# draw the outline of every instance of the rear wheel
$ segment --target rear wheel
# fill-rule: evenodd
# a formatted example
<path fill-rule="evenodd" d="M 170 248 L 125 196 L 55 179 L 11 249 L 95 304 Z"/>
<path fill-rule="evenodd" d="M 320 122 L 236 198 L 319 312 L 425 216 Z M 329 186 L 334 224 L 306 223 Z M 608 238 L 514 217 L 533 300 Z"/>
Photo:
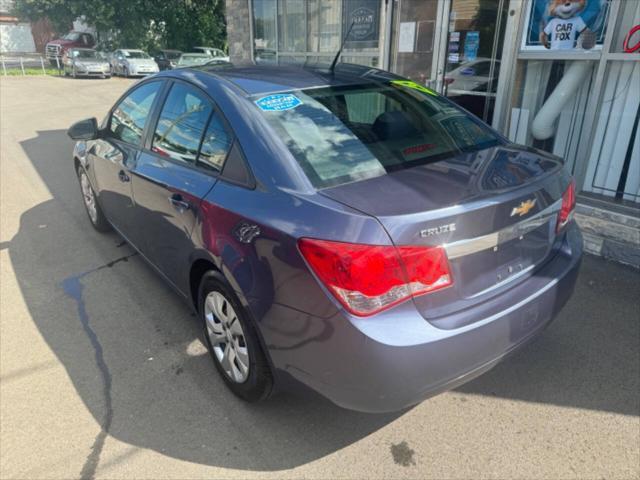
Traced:
<path fill-rule="evenodd" d="M 218 272 L 210 271 L 202 278 L 199 294 L 199 310 L 209 351 L 216 367 L 227 386 L 234 394 L 248 402 L 256 402 L 267 398 L 272 391 L 273 379 L 270 369 L 254 328 L 250 321 L 246 312 L 222 275 Z"/>
<path fill-rule="evenodd" d="M 106 232 L 111 230 L 111 226 L 99 205 L 96 196 L 85 171 L 82 167 L 78 167 L 77 173 L 79 180 L 85 208 L 93 227 L 100 232 Z"/>

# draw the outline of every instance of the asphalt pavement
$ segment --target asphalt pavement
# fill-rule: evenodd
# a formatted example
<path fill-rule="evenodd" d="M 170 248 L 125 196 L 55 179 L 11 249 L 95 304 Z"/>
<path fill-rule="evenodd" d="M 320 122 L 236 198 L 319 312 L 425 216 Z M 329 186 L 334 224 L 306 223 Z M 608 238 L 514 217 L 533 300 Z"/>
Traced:
<path fill-rule="evenodd" d="M 101 118 L 132 81 L 123 79 L 81 80 L 47 77 L 0 79 L 0 478 L 359 478 L 551 478 L 640 478 L 640 273 L 595 257 L 585 257 L 574 297 L 539 339 L 471 383 L 396 414 L 375 415 L 346 411 L 312 395 L 281 394 L 260 405 L 245 405 L 226 390 L 204 348 L 197 319 L 152 270 L 115 234 L 102 235 L 92 229 L 84 212 L 71 158 L 72 144 L 64 132 L 73 121 L 92 116 Z"/>

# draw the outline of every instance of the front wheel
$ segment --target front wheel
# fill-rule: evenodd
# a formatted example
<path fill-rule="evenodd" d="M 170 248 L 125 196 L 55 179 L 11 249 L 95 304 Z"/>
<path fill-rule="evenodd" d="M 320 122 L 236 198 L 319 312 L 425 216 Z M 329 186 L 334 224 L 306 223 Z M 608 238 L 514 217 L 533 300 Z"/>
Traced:
<path fill-rule="evenodd" d="M 256 402 L 267 398 L 271 393 L 273 385 L 272 373 L 261 346 L 256 332 L 239 300 L 222 275 L 214 271 L 209 271 L 202 279 L 199 292 L 199 311 L 203 325 L 205 337 L 213 362 L 226 385 L 234 394 L 248 402 Z"/>
<path fill-rule="evenodd" d="M 82 167 L 79 167 L 77 172 L 79 180 L 85 208 L 93 227 L 100 232 L 109 232 L 112 228 L 98 203 L 97 198 L 86 173 Z"/>

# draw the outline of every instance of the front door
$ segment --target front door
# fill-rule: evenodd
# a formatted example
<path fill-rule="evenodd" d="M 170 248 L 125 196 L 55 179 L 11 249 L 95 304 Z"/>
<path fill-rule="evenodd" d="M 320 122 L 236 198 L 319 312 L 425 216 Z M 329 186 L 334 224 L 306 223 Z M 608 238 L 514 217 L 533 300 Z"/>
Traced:
<path fill-rule="evenodd" d="M 172 283 L 184 294 L 188 293 L 188 269 L 189 257 L 194 248 L 191 237 L 199 212 L 200 201 L 215 184 L 230 145 L 231 139 L 212 103 L 204 93 L 196 88 L 181 82 L 174 82 L 168 93 L 152 135 L 147 139 L 145 147 L 141 152 L 133 174 L 133 186 L 139 233 L 144 239 L 142 250 L 146 257 L 159 268 Z"/>
<path fill-rule="evenodd" d="M 451 0 L 447 28 L 447 44 L 442 47 L 445 53 L 443 77 L 441 83 L 442 93 L 455 102 L 488 123 L 492 124 L 507 18 L 508 0 Z"/>
<path fill-rule="evenodd" d="M 109 221 L 130 241 L 135 245 L 138 241 L 133 237 L 134 213 L 134 205 L 132 195 L 131 172 L 135 165 L 149 113 L 161 86 L 161 82 L 150 82 L 142 85 L 134 90 L 121 101 L 112 112 L 106 127 L 101 133 L 101 138 L 95 141 L 89 151 L 90 164 L 94 169 L 100 204 Z"/>

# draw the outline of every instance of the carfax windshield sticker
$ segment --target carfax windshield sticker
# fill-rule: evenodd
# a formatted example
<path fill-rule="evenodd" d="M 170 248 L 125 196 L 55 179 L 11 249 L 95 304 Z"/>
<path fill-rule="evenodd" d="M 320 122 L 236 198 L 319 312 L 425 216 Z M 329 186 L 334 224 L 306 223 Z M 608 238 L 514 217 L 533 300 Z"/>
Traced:
<path fill-rule="evenodd" d="M 302 102 L 299 98 L 292 94 L 274 94 L 262 98 L 254 102 L 262 111 L 283 111 L 295 108 L 302 104 Z"/>
<path fill-rule="evenodd" d="M 408 80 L 393 80 L 389 84 L 410 88 L 430 95 L 437 96 L 437 94 L 432 90 L 424 86 L 412 81 Z"/>

